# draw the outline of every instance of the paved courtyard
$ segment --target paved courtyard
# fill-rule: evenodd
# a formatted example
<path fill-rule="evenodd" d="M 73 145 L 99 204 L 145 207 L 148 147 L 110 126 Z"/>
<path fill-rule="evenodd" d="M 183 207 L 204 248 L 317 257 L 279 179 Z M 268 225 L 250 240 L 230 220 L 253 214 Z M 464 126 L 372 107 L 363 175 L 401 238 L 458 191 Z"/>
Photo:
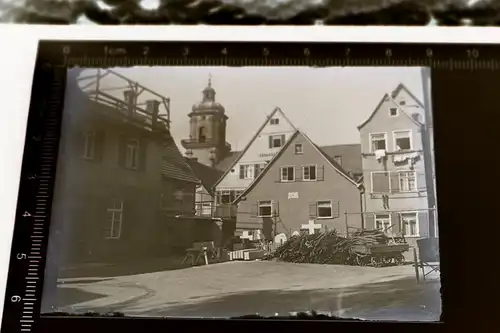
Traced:
<path fill-rule="evenodd" d="M 440 281 L 435 277 L 424 283 L 417 284 L 413 266 L 402 266 L 378 268 L 332 265 L 298 264 L 264 261 L 249 262 L 232 262 L 167 271 L 126 276 L 94 278 L 90 277 L 62 279 L 58 293 L 58 310 L 79 313 L 89 311 L 105 312 L 116 311 L 133 316 L 165 316 L 220 317 L 240 316 L 257 313 L 266 316 L 278 314 L 285 315 L 291 312 L 313 310 L 349 317 L 355 317 L 374 320 L 410 320 L 429 321 L 440 320 Z"/>

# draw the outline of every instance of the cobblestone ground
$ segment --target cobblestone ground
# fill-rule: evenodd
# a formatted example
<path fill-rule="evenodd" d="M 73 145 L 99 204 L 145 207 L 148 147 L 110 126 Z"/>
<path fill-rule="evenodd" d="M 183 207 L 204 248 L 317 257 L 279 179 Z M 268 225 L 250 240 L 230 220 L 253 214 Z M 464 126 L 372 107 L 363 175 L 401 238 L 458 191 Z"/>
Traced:
<path fill-rule="evenodd" d="M 389 267 L 381 268 L 263 262 L 231 262 L 220 264 L 169 271 L 110 278 L 82 278 L 64 279 L 58 294 L 58 310 L 76 312 L 93 311 L 102 312 L 117 311 L 134 316 L 178 316 L 201 317 L 226 317 L 253 314 L 267 315 L 284 314 L 297 311 L 317 310 L 347 317 L 355 317 L 373 320 L 392 320 L 429 321 L 440 320 L 440 282 L 435 278 L 417 285 L 412 266 Z"/>

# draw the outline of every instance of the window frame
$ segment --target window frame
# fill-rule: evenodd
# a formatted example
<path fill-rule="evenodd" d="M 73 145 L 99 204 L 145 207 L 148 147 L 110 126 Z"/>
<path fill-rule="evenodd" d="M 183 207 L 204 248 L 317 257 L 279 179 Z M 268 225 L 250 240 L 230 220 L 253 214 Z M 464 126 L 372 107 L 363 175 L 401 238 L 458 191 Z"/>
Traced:
<path fill-rule="evenodd" d="M 390 107 L 388 108 L 389 112 L 389 116 L 391 117 L 395 117 L 399 116 L 399 108 L 397 107 Z M 391 113 L 394 108 L 396 110 L 396 114 L 395 115 L 391 115 L 393 114 Z"/>
<path fill-rule="evenodd" d="M 124 164 L 127 169 L 135 170 L 139 170 L 140 158 L 140 143 L 138 139 L 128 139 L 125 143 L 125 155 Z M 134 143 L 135 145 L 135 149 L 131 149 L 134 145 L 131 144 Z M 136 164 L 135 165 L 133 164 L 134 158 L 135 156 L 135 160 Z"/>
<path fill-rule="evenodd" d="M 314 182 L 318 180 L 318 169 L 317 164 L 312 164 L 308 165 L 302 166 L 302 180 L 308 182 Z M 310 179 L 310 168 L 313 167 L 314 167 L 315 173 L 314 171 L 315 177 L 314 179 Z M 309 168 L 309 179 L 306 179 L 305 174 L 306 167 L 307 168 Z"/>
<path fill-rule="evenodd" d="M 295 167 L 293 166 L 284 166 L 280 167 L 280 182 L 294 182 L 296 178 L 295 175 Z M 283 170 L 285 169 L 291 169 L 292 171 L 292 178 L 291 180 L 287 179 L 283 179 Z M 288 175 L 288 170 L 287 172 L 287 177 Z"/>
<path fill-rule="evenodd" d="M 413 139 L 412 134 L 413 134 L 411 129 L 407 129 L 409 130 L 396 130 L 392 131 L 393 143 L 393 151 L 396 152 L 405 152 L 410 151 L 414 149 L 413 143 Z M 409 138 L 410 147 L 409 149 L 405 149 L 397 150 L 397 141 L 396 134 L 398 133 L 408 133 L 408 140 Z"/>
<path fill-rule="evenodd" d="M 279 125 L 279 118 L 271 118 L 270 121 L 270 125 Z"/>
<path fill-rule="evenodd" d="M 404 237 L 414 238 L 420 237 L 419 218 L 419 212 L 417 211 L 404 211 L 399 213 L 400 227 L 400 229 L 403 233 Z M 414 214 L 415 218 L 415 228 L 416 234 L 414 235 L 410 235 L 406 234 L 406 230 L 404 221 L 403 220 L 403 215 L 408 215 L 410 214 Z"/>
<path fill-rule="evenodd" d="M 385 147 L 386 152 L 388 149 L 388 137 L 387 132 L 372 132 L 374 133 L 369 133 L 369 141 L 370 153 L 375 153 L 375 150 L 373 146 L 373 137 L 379 135 L 384 135 Z M 379 141 L 383 141 L 381 140 L 376 140 Z"/>
<path fill-rule="evenodd" d="M 407 170 L 389 171 L 370 171 L 371 194 L 397 193 L 414 193 L 418 192 L 417 175 L 416 170 L 405 169 Z M 373 174 L 388 174 L 388 192 L 374 192 L 374 187 Z M 403 186 L 401 186 L 402 182 L 401 174 L 406 173 L 412 173 L 414 178 L 414 189 L 410 190 L 403 190 Z M 398 191 L 393 193 L 392 189 L 391 176 L 395 174 L 399 175 L 398 176 Z M 407 184 L 409 185 L 409 181 Z M 406 187 L 409 188 L 409 186 Z"/>
<path fill-rule="evenodd" d="M 96 156 L 96 148 L 97 134 L 95 130 L 84 131 L 84 145 L 83 158 L 89 160 L 95 160 Z M 90 146 L 90 150 L 89 148 L 89 141 L 91 142 Z M 91 153 L 90 155 L 86 154 L 90 151 Z M 89 138 L 93 138 L 90 141 Z"/>
<path fill-rule="evenodd" d="M 123 222 L 124 204 L 123 199 L 121 199 L 113 198 L 112 200 L 113 204 L 111 208 L 109 206 L 106 210 L 107 216 L 108 219 L 108 214 L 111 213 L 111 221 L 107 219 L 107 223 L 111 223 L 111 228 L 110 226 L 109 234 L 105 236 L 105 239 L 119 239 L 121 238 Z M 115 222 L 116 224 L 115 218 L 115 214 L 119 214 L 119 220 L 118 224 L 119 224 L 118 232 L 117 236 L 114 236 Z M 115 205 L 117 201 L 120 203 L 119 208 Z"/>
<path fill-rule="evenodd" d="M 392 226 L 392 218 L 391 213 L 376 214 L 375 212 L 374 217 L 374 223 L 375 229 L 379 230 L 387 234 L 388 235 L 393 235 L 393 231 L 394 226 Z M 377 221 L 381 221 L 379 220 L 387 220 L 388 222 L 388 226 L 381 229 L 378 228 Z M 388 218 L 387 219 L 383 218 L 378 218 L 378 216 L 388 216 Z M 392 227 L 391 228 L 385 231 L 383 230 L 388 227 Z"/>
<path fill-rule="evenodd" d="M 401 171 L 397 171 L 398 175 L 399 188 L 399 192 L 404 193 L 411 193 L 418 192 L 417 179 L 417 175 L 415 170 L 399 170 Z M 402 180 L 405 178 L 402 178 L 402 174 L 412 174 L 413 176 L 414 182 L 414 188 L 410 190 L 410 183 L 409 181 L 410 177 L 406 177 L 406 184 L 407 190 L 403 190 L 404 186 L 402 186 Z"/>
<path fill-rule="evenodd" d="M 316 219 L 332 219 L 333 217 L 333 201 L 331 200 L 319 200 L 317 201 L 316 202 Z M 325 207 L 320 207 L 322 203 L 328 203 L 328 205 L 330 209 L 330 215 L 328 216 L 321 216 L 320 213 L 320 208 L 324 208 Z"/>
<path fill-rule="evenodd" d="M 239 179 L 248 180 L 253 180 L 255 177 L 255 164 L 240 164 L 239 167 Z M 243 167 L 243 179 L 241 176 L 241 171 Z M 249 172 L 251 176 L 248 176 Z"/>
<path fill-rule="evenodd" d="M 296 143 L 294 146 L 294 151 L 295 155 L 302 155 L 303 153 L 303 144 L 301 143 Z M 297 151 L 297 148 L 300 147 L 300 151 Z"/>
<path fill-rule="evenodd" d="M 280 134 L 278 135 L 270 135 L 272 144 L 271 149 L 278 148 L 282 148 L 284 145 L 283 139 L 282 141 L 282 135 Z M 275 146 L 275 144 L 274 144 L 276 139 L 278 139 L 280 141 L 280 145 L 279 146 Z"/>
<path fill-rule="evenodd" d="M 389 192 L 388 193 L 391 193 L 391 189 L 390 172 L 388 171 L 371 171 L 370 174 L 371 192 L 373 194 L 381 194 L 386 193 L 388 192 L 375 192 L 374 190 L 374 186 L 373 175 L 376 174 L 388 174 L 388 183 L 389 187 L 388 188 Z"/>
<path fill-rule="evenodd" d="M 271 200 L 259 200 L 257 203 L 257 217 L 262 218 L 266 218 L 273 217 L 273 210 L 274 202 Z M 261 212 L 261 208 L 263 207 L 269 207 L 270 209 L 270 214 L 268 215 L 262 215 Z M 262 203 L 266 203 L 267 204 L 262 204 Z"/>

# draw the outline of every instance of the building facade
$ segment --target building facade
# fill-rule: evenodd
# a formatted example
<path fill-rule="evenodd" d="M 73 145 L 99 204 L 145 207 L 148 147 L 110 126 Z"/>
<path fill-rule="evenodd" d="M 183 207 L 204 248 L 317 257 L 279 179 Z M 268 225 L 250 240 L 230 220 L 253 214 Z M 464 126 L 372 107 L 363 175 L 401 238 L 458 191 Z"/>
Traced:
<path fill-rule="evenodd" d="M 360 133 L 362 152 L 362 161 L 365 191 L 363 205 L 363 209 L 366 227 L 370 229 L 375 228 L 384 230 L 389 235 L 398 236 L 402 235 L 413 244 L 416 239 L 429 236 L 429 220 L 434 219 L 435 209 L 428 199 L 428 180 L 425 159 L 429 155 L 423 147 L 427 147 L 429 138 L 425 134 L 425 126 L 426 116 L 424 106 L 404 85 L 400 84 L 391 94 L 386 94 L 366 121 L 358 127 Z"/>
<path fill-rule="evenodd" d="M 232 204 L 235 200 L 259 175 L 266 166 L 281 149 L 290 137 L 296 130 L 294 126 L 285 115 L 281 109 L 276 108 L 266 119 L 242 151 L 226 168 L 224 173 L 215 185 L 215 201 L 217 205 L 225 205 Z M 234 216 L 236 210 L 234 209 L 230 212 Z M 222 216 L 227 213 L 221 211 Z"/>
<path fill-rule="evenodd" d="M 281 239 L 303 231 L 312 233 L 318 230 L 336 230 L 340 233 L 347 234 L 348 228 L 360 229 L 362 225 L 361 216 L 350 220 L 350 225 L 346 226 L 343 212 L 361 209 L 361 194 L 359 186 L 333 158 L 327 155 L 303 133 L 299 131 L 295 131 L 283 148 L 270 162 L 262 172 L 255 180 L 236 200 L 238 206 L 236 229 L 236 235 L 244 238 L 248 235 L 258 233 L 268 240 L 280 235 Z"/>
<path fill-rule="evenodd" d="M 125 91 L 123 99 L 116 98 L 104 92 L 97 91 L 92 94 L 79 93 L 66 108 L 62 128 L 61 143 L 55 187 L 50 242 L 54 241 L 64 248 L 64 256 L 59 256 L 61 265 L 88 262 L 112 262 L 168 255 L 175 235 L 165 228 L 166 221 L 171 220 L 181 211 L 194 211 L 194 191 L 198 181 L 179 151 L 169 131 L 169 120 L 159 115 L 159 100 L 147 100 L 144 107 L 137 105 L 137 91 Z"/>

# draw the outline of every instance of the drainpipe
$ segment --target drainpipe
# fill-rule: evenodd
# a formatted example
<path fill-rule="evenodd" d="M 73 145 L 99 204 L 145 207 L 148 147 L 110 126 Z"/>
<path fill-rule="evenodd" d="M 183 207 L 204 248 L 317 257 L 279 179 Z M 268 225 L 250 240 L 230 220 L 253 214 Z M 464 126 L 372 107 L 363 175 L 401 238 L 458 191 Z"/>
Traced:
<path fill-rule="evenodd" d="M 364 209 L 364 188 L 362 185 L 360 188 L 360 203 L 361 221 L 361 230 L 363 231 L 365 228 L 365 224 L 364 213 L 362 212 L 366 211 Z"/>
<path fill-rule="evenodd" d="M 430 68 L 422 68 L 422 77 L 425 119 L 424 124 L 422 127 L 421 137 L 423 148 L 425 176 L 426 183 L 428 207 L 428 219 L 429 223 L 428 227 L 429 231 L 429 238 L 435 238 L 435 214 L 430 214 L 430 210 L 436 206 L 435 180 L 433 151 L 433 125 L 430 95 L 430 88 L 429 84 L 430 80 Z"/>

